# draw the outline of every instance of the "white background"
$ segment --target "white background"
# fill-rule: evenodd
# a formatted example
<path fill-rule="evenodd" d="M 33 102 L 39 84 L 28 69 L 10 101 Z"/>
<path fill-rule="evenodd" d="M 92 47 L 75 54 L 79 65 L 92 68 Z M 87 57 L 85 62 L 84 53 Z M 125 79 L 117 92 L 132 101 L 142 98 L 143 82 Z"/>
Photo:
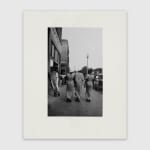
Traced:
<path fill-rule="evenodd" d="M 24 80 L 24 124 L 24 137 L 33 139 L 54 138 L 89 138 L 102 138 L 100 139 L 109 138 L 109 139 L 116 138 L 126 138 L 126 104 L 127 100 L 126 85 L 126 70 L 127 32 L 127 14 L 123 11 L 92 11 L 94 12 L 86 11 L 42 11 L 26 11 L 24 14 Z M 104 76 L 103 93 L 103 117 L 66 117 L 46 117 L 47 97 L 47 35 L 47 26 L 80 27 L 89 28 L 98 27 L 103 28 L 103 66 L 104 70 L 103 72 Z M 70 51 L 75 50 L 70 47 Z"/>
<path fill-rule="evenodd" d="M 0 119 L 0 149 L 16 149 L 20 150 L 33 149 L 39 150 L 58 149 L 72 150 L 83 149 L 87 150 L 92 149 L 100 149 L 107 150 L 111 149 L 120 150 L 134 149 L 138 150 L 145 149 L 150 149 L 150 133 L 149 135 L 150 127 L 149 117 L 150 111 L 150 96 L 149 92 L 150 76 L 149 68 L 150 60 L 149 56 L 150 46 L 149 36 L 150 34 L 150 12 L 148 0 L 102 0 L 104 1 L 96 0 L 87 0 L 89 1 L 81 0 L 34 0 L 7 0 L 1 1 L 0 10 L 1 10 L 0 15 L 0 64 L 1 71 L 0 82 Z M 128 10 L 129 37 L 128 41 L 129 41 L 128 59 L 129 63 L 128 68 L 129 71 L 128 76 L 129 79 L 128 84 L 128 98 L 129 96 L 128 105 L 128 140 L 124 141 L 112 140 L 106 141 L 102 140 L 90 141 L 72 141 L 74 140 L 66 141 L 56 141 L 52 140 L 42 141 L 24 141 L 22 137 L 22 57 L 22 13 L 24 9 L 68 9 L 123 9 Z"/>

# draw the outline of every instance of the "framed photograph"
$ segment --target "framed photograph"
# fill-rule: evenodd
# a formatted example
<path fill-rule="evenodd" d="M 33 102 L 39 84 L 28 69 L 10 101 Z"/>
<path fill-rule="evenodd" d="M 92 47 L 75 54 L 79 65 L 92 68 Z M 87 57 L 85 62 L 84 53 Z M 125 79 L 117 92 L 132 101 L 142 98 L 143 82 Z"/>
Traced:
<path fill-rule="evenodd" d="M 23 125 L 24 137 L 26 139 L 127 139 L 127 12 L 123 11 L 24 11 L 23 21 L 24 62 L 24 86 Z"/>

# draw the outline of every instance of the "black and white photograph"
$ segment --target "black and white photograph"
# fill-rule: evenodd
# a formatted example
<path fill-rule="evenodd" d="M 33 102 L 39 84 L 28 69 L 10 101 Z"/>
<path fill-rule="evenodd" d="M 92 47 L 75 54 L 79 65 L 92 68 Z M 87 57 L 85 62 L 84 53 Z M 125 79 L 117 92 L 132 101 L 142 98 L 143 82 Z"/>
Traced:
<path fill-rule="evenodd" d="M 102 28 L 97 28 L 91 27 L 93 28 L 80 27 L 74 28 L 76 27 L 47 27 L 47 39 L 48 59 L 47 63 L 48 69 L 47 67 L 48 89 L 48 116 L 96 116 L 103 117 L 103 74 L 102 51 Z"/>

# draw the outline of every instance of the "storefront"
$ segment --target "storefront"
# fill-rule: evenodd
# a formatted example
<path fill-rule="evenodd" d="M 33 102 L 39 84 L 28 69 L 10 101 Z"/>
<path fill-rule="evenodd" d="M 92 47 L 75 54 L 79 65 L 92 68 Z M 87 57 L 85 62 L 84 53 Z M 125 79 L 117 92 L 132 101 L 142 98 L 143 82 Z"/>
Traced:
<path fill-rule="evenodd" d="M 61 48 L 62 50 L 61 43 L 61 39 L 57 33 L 56 29 L 54 28 L 48 28 L 48 69 L 50 74 L 52 68 L 53 68 L 57 69 L 58 73 L 60 73 L 60 69 L 61 67 L 60 63 L 61 61 L 61 57 L 60 52 L 62 51 Z M 60 29 L 59 32 L 61 31 Z"/>

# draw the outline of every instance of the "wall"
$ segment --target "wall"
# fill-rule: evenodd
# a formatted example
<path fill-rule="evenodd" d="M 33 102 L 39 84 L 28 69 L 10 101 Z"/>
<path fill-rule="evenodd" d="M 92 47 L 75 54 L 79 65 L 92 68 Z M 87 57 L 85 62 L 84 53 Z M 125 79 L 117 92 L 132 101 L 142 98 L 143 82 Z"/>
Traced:
<path fill-rule="evenodd" d="M 62 70 L 67 70 L 65 72 L 67 73 L 69 70 L 69 45 L 68 40 L 62 39 L 62 46 L 61 59 L 61 65 L 62 63 L 61 67 L 62 65 Z"/>
<path fill-rule="evenodd" d="M 50 150 L 48 149 L 57 150 L 88 150 L 92 149 L 97 150 L 133 150 L 150 149 L 150 143 L 149 141 L 150 137 L 149 130 L 150 124 L 149 120 L 150 108 L 150 96 L 149 92 L 150 72 L 147 66 L 150 64 L 150 46 L 149 42 L 150 28 L 149 29 L 150 23 L 149 16 L 150 12 L 148 0 L 100 0 L 85 1 L 77 0 L 62 0 L 64 1 L 56 0 L 39 0 L 35 1 L 31 0 L 6 0 L 1 3 L 0 8 L 1 12 L 0 15 L 1 20 L 0 37 L 1 42 L 0 47 L 0 66 L 1 70 L 0 87 L 1 92 L 0 97 L 0 116 L 1 120 L 0 129 L 0 149 L 7 150 L 13 149 L 18 150 L 34 150 L 32 149 L 41 150 Z M 67 9 L 127 9 L 129 18 L 128 25 L 129 34 L 128 45 L 129 49 L 128 54 L 128 72 L 128 89 L 128 98 L 129 96 L 128 105 L 128 140 L 123 141 L 117 140 L 82 140 L 84 141 L 76 140 L 56 140 L 23 140 L 22 134 L 23 134 L 23 93 L 22 89 L 23 83 L 23 69 L 22 65 L 23 59 L 23 21 L 22 23 L 23 11 L 26 9 L 34 10 Z M 139 72 L 139 68 L 143 68 L 141 72 Z"/>

